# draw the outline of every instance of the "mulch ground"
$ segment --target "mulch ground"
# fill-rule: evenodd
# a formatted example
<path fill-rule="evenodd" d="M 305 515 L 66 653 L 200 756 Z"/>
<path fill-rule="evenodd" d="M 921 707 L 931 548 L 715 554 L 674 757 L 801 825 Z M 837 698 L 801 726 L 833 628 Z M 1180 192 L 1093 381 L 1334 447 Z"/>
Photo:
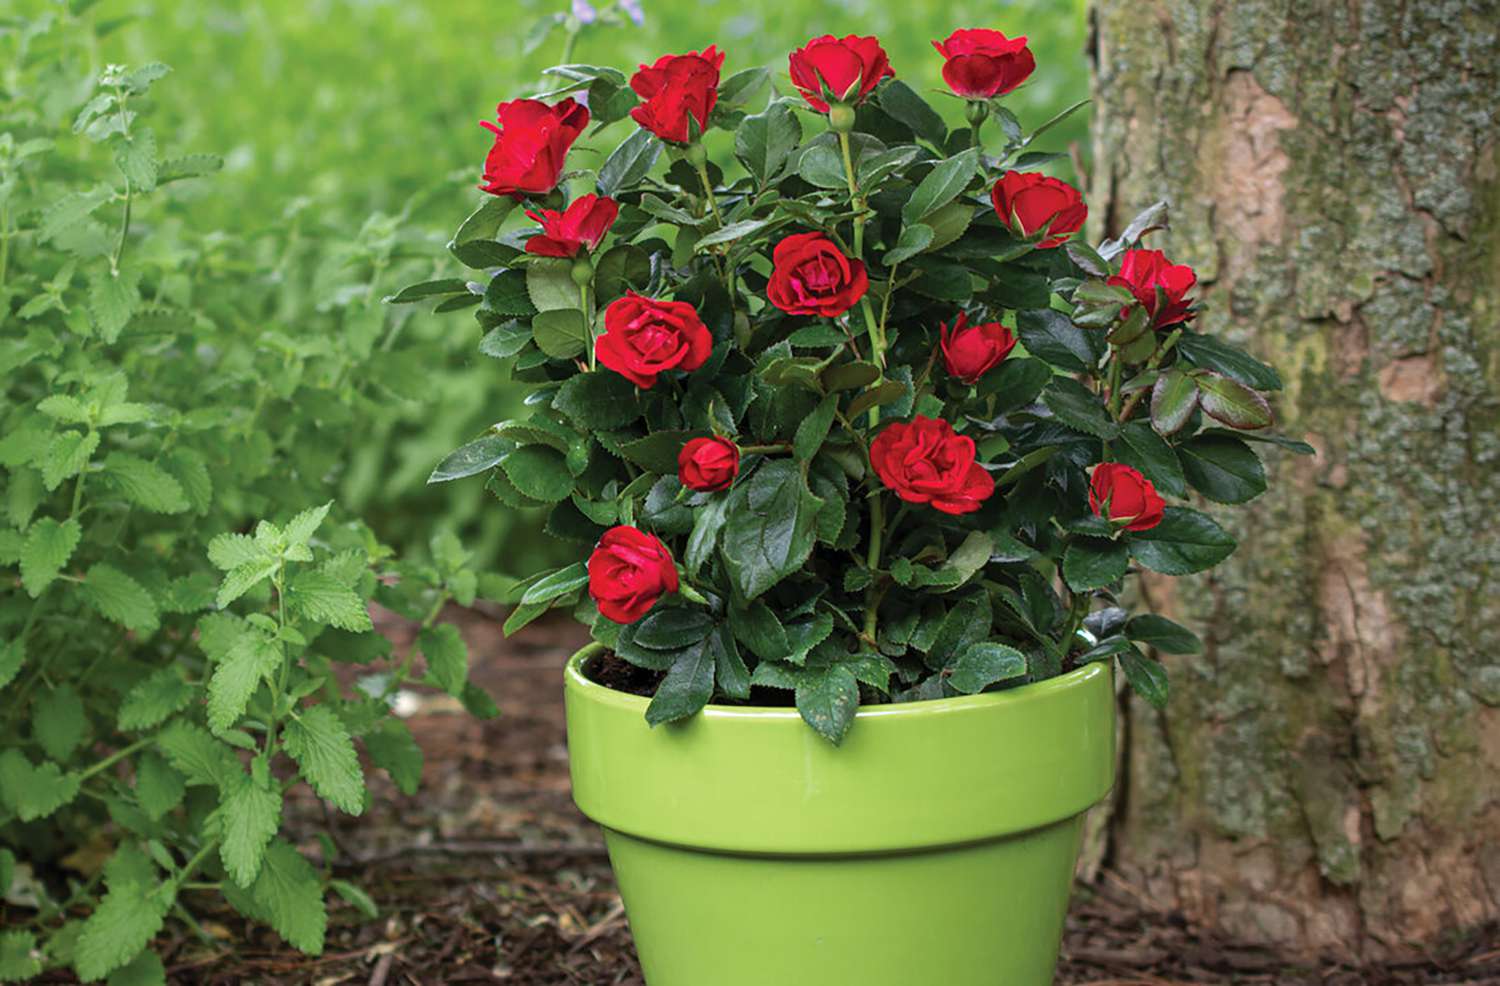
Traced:
<path fill-rule="evenodd" d="M 405 798 L 379 777 L 374 809 L 360 819 L 333 818 L 339 870 L 369 890 L 381 906 L 381 920 L 369 923 L 341 902 L 333 904 L 326 952 L 313 960 L 289 949 L 274 934 L 245 921 L 207 895 L 190 901 L 202 924 L 202 936 L 186 935 L 162 947 L 173 983 L 413 984 L 499 982 L 521 986 L 644 986 L 599 833 L 573 806 L 569 794 L 560 676 L 565 657 L 584 640 L 582 630 L 565 623 L 535 625 L 513 642 L 504 640 L 494 613 L 472 612 L 460 615 L 474 661 L 473 677 L 495 696 L 504 714 L 493 722 L 475 722 L 445 696 L 424 695 L 408 720 L 426 753 L 423 791 Z M 1287 986 L 1500 985 L 1500 929 L 1418 962 L 1375 968 L 1332 964 L 1299 968 L 1264 948 L 1222 940 L 1192 927 L 1178 915 L 1149 910 L 1121 878 L 1109 873 L 1076 893 L 1057 981 L 1068 986 L 1181 986 L 1208 984 Z M 309 798 L 288 807 L 295 831 L 305 826 L 304 852 L 321 854 L 314 833 L 328 824 L 319 803 Z M 384 627 L 401 651 L 410 640 L 411 628 L 389 620 Z"/>

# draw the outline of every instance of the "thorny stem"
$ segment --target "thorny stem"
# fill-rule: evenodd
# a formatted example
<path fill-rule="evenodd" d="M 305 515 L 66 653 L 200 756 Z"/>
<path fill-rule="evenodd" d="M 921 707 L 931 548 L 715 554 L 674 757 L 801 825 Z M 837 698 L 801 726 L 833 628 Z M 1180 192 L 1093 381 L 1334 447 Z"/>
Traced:
<path fill-rule="evenodd" d="M 884 592 L 874 575 L 880 566 L 884 526 L 884 507 L 883 494 L 877 491 L 870 499 L 871 522 L 869 547 L 866 562 L 871 573 L 872 581 L 866 592 L 864 624 L 864 635 L 873 646 L 877 638 L 878 607 Z"/>
<path fill-rule="evenodd" d="M 585 323 L 586 332 L 588 339 L 587 365 L 590 372 L 596 368 L 596 343 L 594 331 L 594 319 L 590 299 L 589 282 L 585 281 L 579 284 L 580 300 L 580 306 Z"/>
<path fill-rule="evenodd" d="M 722 229 L 725 225 L 707 168 L 707 159 L 703 148 L 697 143 L 689 148 L 689 157 L 699 178 L 708 205 L 716 223 L 716 228 Z M 729 268 L 726 258 L 715 249 L 713 256 L 732 302 L 734 296 L 733 271 Z"/>
<path fill-rule="evenodd" d="M 1072 649 L 1073 643 L 1079 629 L 1088 613 L 1089 607 L 1089 594 L 1084 592 L 1070 594 L 1070 604 L 1069 615 L 1065 633 L 1061 640 L 1062 658 L 1066 659 Z"/>
<path fill-rule="evenodd" d="M 850 199 L 851 208 L 856 214 L 853 220 L 853 253 L 855 258 L 863 263 L 864 227 L 866 219 L 864 202 L 859 187 L 853 163 L 849 137 L 844 131 L 838 134 Z M 861 309 L 864 315 L 871 344 L 871 358 L 883 370 L 885 363 L 884 357 L 886 346 L 882 321 L 877 321 L 867 295 L 860 299 Z M 872 408 L 871 424 L 878 422 L 878 410 Z"/>
<path fill-rule="evenodd" d="M 695 155 L 693 162 L 705 195 L 707 202 L 719 228 L 723 228 L 724 224 L 707 168 L 706 160 Z"/>
<path fill-rule="evenodd" d="M 866 562 L 873 580 L 866 591 L 864 636 L 873 647 L 877 638 L 878 608 L 885 590 L 875 575 L 880 565 L 885 523 L 883 494 L 877 491 L 870 499 L 870 535 Z M 838 136 L 851 204 L 855 214 L 853 221 L 853 251 L 857 260 L 863 262 L 865 207 L 855 172 L 848 133 L 840 131 Z M 885 321 L 895 280 L 893 269 L 889 288 L 882 306 L 882 316 L 877 320 L 867 294 L 859 300 L 866 321 L 871 347 L 871 358 L 878 367 L 884 368 L 886 346 Z M 872 429 L 880 422 L 879 406 L 869 409 L 869 422 Z"/>

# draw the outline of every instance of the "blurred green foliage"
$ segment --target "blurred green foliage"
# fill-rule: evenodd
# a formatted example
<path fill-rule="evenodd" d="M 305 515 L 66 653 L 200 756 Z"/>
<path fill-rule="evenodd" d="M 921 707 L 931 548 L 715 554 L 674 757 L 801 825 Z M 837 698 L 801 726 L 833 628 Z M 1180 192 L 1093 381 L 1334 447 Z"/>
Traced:
<path fill-rule="evenodd" d="M 281 264 L 311 268 L 314 281 L 339 282 L 339 240 L 356 240 L 376 213 L 406 277 L 381 269 L 367 290 L 383 294 L 422 275 L 420 258 L 429 257 L 432 276 L 457 276 L 461 269 L 442 249 L 449 233 L 477 198 L 472 189 L 490 137 L 476 125 L 501 101 L 536 89 L 542 68 L 561 60 L 566 32 L 556 29 L 528 54 L 524 49 L 538 22 L 569 9 L 561 0 L 482 3 L 475 0 L 173 0 L 70 0 L 106 28 L 94 42 L 96 65 L 164 60 L 178 75 L 154 118 L 175 146 L 211 147 L 226 154 L 225 173 L 192 204 L 195 227 L 247 237 L 296 217 L 305 232 Z M 941 59 L 929 44 L 957 27 L 986 26 L 1029 37 L 1039 70 L 1008 102 L 1031 127 L 1087 94 L 1083 0 L 1038 0 L 882 3 L 811 0 L 758 5 L 729 0 L 642 0 L 644 24 L 622 27 L 592 24 L 579 36 L 572 59 L 629 69 L 658 55 L 716 45 L 728 53 L 726 72 L 764 63 L 784 88 L 787 52 L 818 33 L 879 35 L 899 76 L 921 91 L 940 88 Z M 425 476 L 445 452 L 508 414 L 517 399 L 493 361 L 477 354 L 478 327 L 466 316 L 419 312 L 397 320 L 397 331 L 437 357 L 416 394 L 391 404 L 340 477 L 340 502 L 363 515 L 384 540 L 402 547 L 425 545 L 435 525 L 459 528 L 483 558 L 501 565 L 548 546 L 531 518 L 517 519 L 472 484 L 427 489 Z M 1054 132 L 1050 146 L 1061 150 L 1087 133 L 1087 113 L 1078 113 Z M 21 14 L 55 8 L 57 0 L 18 0 Z M 601 134 L 602 147 L 619 141 L 628 123 Z M 290 303 L 283 309 L 294 324 L 298 310 Z"/>

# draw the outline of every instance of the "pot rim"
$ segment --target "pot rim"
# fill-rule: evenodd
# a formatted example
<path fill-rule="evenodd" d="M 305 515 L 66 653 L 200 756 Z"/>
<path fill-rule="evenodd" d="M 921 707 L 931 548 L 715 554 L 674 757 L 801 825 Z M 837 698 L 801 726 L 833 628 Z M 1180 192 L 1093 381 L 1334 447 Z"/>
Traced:
<path fill-rule="evenodd" d="M 931 699 L 863 705 L 856 712 L 856 722 L 882 718 L 936 715 L 994 704 L 1014 704 L 1044 700 L 1051 695 L 1081 687 L 1097 676 L 1110 674 L 1109 662 L 1096 660 L 1058 676 L 1000 691 Z M 570 657 L 565 668 L 566 685 L 591 701 L 644 714 L 652 698 L 621 691 L 592 680 L 584 671 L 584 663 L 610 649 L 600 641 L 590 641 Z M 713 719 L 802 719 L 797 709 L 790 706 L 737 705 L 710 703 L 698 714 Z"/>
<path fill-rule="evenodd" d="M 649 841 L 721 853 L 837 855 L 901 852 L 980 842 L 1071 819 L 1104 796 L 1114 782 L 1115 690 L 1111 665 L 1099 661 L 1052 679 L 1000 692 L 865 707 L 837 747 L 808 726 L 796 708 L 713 705 L 679 721 L 651 726 L 643 716 L 650 700 L 588 680 L 581 665 L 603 649 L 595 643 L 576 652 L 568 662 L 564 686 L 574 800 L 585 814 L 606 828 Z"/>

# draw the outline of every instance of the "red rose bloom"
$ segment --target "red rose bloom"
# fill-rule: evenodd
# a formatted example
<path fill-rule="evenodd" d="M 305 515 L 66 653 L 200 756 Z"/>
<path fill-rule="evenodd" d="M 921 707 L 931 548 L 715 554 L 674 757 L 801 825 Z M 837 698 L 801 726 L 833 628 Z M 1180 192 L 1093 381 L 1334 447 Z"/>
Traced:
<path fill-rule="evenodd" d="M 1184 297 L 1196 285 L 1196 274 L 1188 265 L 1172 265 L 1161 250 L 1132 249 L 1125 252 L 1119 274 L 1109 278 L 1107 284 L 1125 287 L 1146 308 L 1154 327 L 1160 328 L 1188 321 L 1197 315 L 1191 309 L 1192 302 Z"/>
<path fill-rule="evenodd" d="M 701 437 L 689 440 L 683 447 L 678 455 L 679 479 L 683 486 L 696 491 L 712 492 L 725 490 L 731 486 L 739 471 L 740 453 L 736 444 L 728 439 L 716 437 L 712 438 Z"/>
<path fill-rule="evenodd" d="M 1009 93 L 1026 80 L 1035 69 L 1035 60 L 1027 45 L 1027 37 L 1009 39 L 1000 31 L 985 29 L 962 29 L 953 32 L 945 42 L 932 41 L 934 46 L 944 58 L 943 78 L 955 94 L 970 100 L 988 99 Z"/>
<path fill-rule="evenodd" d="M 882 482 L 902 499 L 912 503 L 927 504 L 944 513 L 961 514 L 975 511 L 995 490 L 994 480 L 984 468 L 976 463 L 976 446 L 971 438 L 957 434 L 945 420 L 916 416 L 910 423 L 890 423 L 873 441 L 870 448 L 871 463 Z"/>
<path fill-rule="evenodd" d="M 868 287 L 868 278 L 863 261 L 846 257 L 833 242 L 821 233 L 811 232 L 786 237 L 778 243 L 773 253 L 774 268 L 767 289 L 769 300 L 787 314 L 834 317 L 844 313 L 862 298 Z"/>
<path fill-rule="evenodd" d="M 481 125 L 495 134 L 495 140 L 486 158 L 481 189 L 496 195 L 511 195 L 518 199 L 524 194 L 545 194 L 556 187 L 569 149 L 588 124 L 591 115 L 586 107 L 571 98 L 567 98 L 553 106 L 531 99 L 518 99 L 497 105 L 498 125 L 482 120 Z"/>
<path fill-rule="evenodd" d="M 618 204 L 611 198 L 588 194 L 574 201 L 562 213 L 552 210 L 532 211 L 528 210 L 526 214 L 542 226 L 542 231 L 526 241 L 525 252 L 548 257 L 573 258 L 583 249 L 591 251 L 597 248 L 618 215 Z"/>
<path fill-rule="evenodd" d="M 1016 345 L 1016 339 L 1009 328 L 998 322 L 968 324 L 967 313 L 961 313 L 950 328 L 947 324 L 940 325 L 940 344 L 948 374 L 968 384 L 975 384 L 990 370 L 1001 363 Z"/>
<path fill-rule="evenodd" d="M 837 101 L 856 104 L 861 103 L 883 78 L 895 76 L 886 54 L 876 38 L 851 35 L 838 40 L 831 34 L 813 39 L 789 56 L 790 79 L 814 110 L 825 114 L 831 108 L 823 96 L 826 89 Z"/>
<path fill-rule="evenodd" d="M 679 577 L 670 552 L 658 537 L 629 526 L 616 526 L 605 532 L 588 560 L 589 592 L 603 616 L 617 623 L 631 624 L 643 617 L 662 595 L 679 590 Z"/>
<path fill-rule="evenodd" d="M 1045 229 L 1048 235 L 1037 246 L 1042 249 L 1056 247 L 1081 228 L 1087 216 L 1087 209 L 1078 190 L 1065 182 L 1042 174 L 1007 171 L 992 188 L 992 202 L 999 218 L 1026 237 Z"/>
<path fill-rule="evenodd" d="M 1134 468 L 1119 463 L 1102 463 L 1096 467 L 1091 478 L 1089 504 L 1094 513 L 1111 521 L 1123 523 L 1126 531 L 1144 531 L 1156 526 L 1163 520 L 1165 502 L 1155 489 L 1153 484 Z"/>
<path fill-rule="evenodd" d="M 630 81 L 630 86 L 644 102 L 631 110 L 630 115 L 639 125 L 666 141 L 686 144 L 690 139 L 689 116 L 696 121 L 700 132 L 707 130 L 709 117 L 717 101 L 720 72 L 725 56 L 712 45 L 701 53 L 662 56 L 651 66 L 641 65 Z"/>
<path fill-rule="evenodd" d="M 655 386 L 659 372 L 675 369 L 690 371 L 702 366 L 712 351 L 713 339 L 692 306 L 684 302 L 654 300 L 631 292 L 609 304 L 605 314 L 605 330 L 594 343 L 597 360 L 645 390 Z"/>

